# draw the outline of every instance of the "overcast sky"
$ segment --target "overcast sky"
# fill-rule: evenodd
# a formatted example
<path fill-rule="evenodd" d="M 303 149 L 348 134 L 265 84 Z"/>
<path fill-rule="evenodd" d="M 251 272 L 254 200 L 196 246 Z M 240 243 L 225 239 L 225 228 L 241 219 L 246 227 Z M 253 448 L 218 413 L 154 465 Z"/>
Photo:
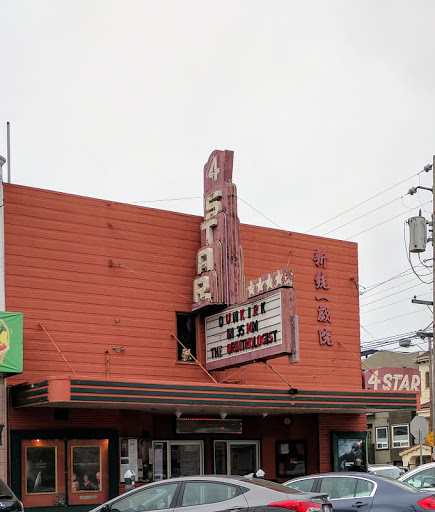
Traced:
<path fill-rule="evenodd" d="M 0 84 L 0 154 L 6 157 L 6 121 L 11 123 L 11 182 L 18 184 L 202 215 L 202 168 L 213 149 L 229 149 L 235 152 L 233 177 L 239 193 L 239 217 L 241 222 L 356 241 L 359 245 L 360 285 L 368 289 L 361 297 L 361 337 L 364 348 L 387 337 L 396 337 L 429 326 L 433 313 L 425 306 L 410 304 L 413 296 L 432 301 L 432 268 L 425 269 L 415 255 L 411 258 L 425 284 L 412 271 L 405 251 L 405 220 L 421 212 L 430 219 L 432 194 L 424 190 L 412 196 L 406 194 L 411 186 L 432 186 L 432 173 L 419 173 L 435 154 L 435 2 L 431 0 L 212 0 L 0 0 L 0 41 L 2 74 Z M 432 244 L 420 257 L 423 264 L 432 265 Z M 371 286 L 392 279 L 387 283 L 371 290 Z"/>

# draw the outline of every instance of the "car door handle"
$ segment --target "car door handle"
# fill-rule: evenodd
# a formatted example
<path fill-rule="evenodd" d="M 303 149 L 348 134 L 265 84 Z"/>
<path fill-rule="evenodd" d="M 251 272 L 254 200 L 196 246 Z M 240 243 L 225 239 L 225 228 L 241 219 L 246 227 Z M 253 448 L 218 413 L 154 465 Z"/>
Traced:
<path fill-rule="evenodd" d="M 235 507 L 228 509 L 228 512 L 239 512 L 245 509 L 244 507 Z"/>
<path fill-rule="evenodd" d="M 352 503 L 352 507 L 359 508 L 363 506 L 367 506 L 368 504 L 367 502 L 365 503 L 361 501 L 359 501 L 357 502 L 353 504 Z"/>

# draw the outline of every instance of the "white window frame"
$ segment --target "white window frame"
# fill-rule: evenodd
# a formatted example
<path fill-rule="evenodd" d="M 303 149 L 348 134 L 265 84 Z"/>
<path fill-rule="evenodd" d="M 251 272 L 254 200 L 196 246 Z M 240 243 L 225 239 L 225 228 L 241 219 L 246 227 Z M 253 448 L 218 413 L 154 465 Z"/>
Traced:
<path fill-rule="evenodd" d="M 388 432 L 388 426 L 384 426 L 380 427 L 376 427 L 376 449 L 379 450 L 383 449 L 387 449 L 389 448 L 388 443 L 388 437 L 389 439 Z M 378 435 L 378 431 L 382 429 L 386 431 L 385 443 L 384 441 L 380 442 L 379 441 Z"/>
<path fill-rule="evenodd" d="M 409 424 L 398 424 L 396 425 L 392 425 L 391 430 L 391 438 L 392 448 L 405 448 L 410 446 L 409 441 Z M 407 440 L 399 441 L 395 441 L 394 438 L 394 429 L 398 427 L 405 427 L 407 430 Z"/>
<path fill-rule="evenodd" d="M 166 467 L 168 471 L 168 474 L 170 474 L 172 469 L 171 466 L 171 446 L 182 445 L 199 445 L 200 449 L 200 475 L 204 475 L 204 442 L 196 440 L 189 441 L 169 440 L 156 440 L 152 442 L 153 456 L 153 470 L 155 474 L 155 444 L 161 444 L 166 443 Z"/>
<path fill-rule="evenodd" d="M 231 470 L 231 454 L 230 450 L 231 446 L 239 445 L 243 445 L 250 444 L 255 445 L 256 453 L 256 465 L 257 469 L 260 469 L 260 441 L 256 440 L 237 440 L 235 441 L 231 440 L 219 439 L 213 441 L 213 467 L 215 475 L 216 473 L 216 462 L 215 451 L 216 443 L 226 443 L 226 475 L 231 475 L 230 468 Z"/>

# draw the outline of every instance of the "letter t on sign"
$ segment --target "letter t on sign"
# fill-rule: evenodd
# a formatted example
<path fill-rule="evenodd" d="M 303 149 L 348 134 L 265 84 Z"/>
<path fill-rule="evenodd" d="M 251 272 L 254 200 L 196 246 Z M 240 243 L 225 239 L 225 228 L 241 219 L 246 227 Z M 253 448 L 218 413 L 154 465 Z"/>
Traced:
<path fill-rule="evenodd" d="M 200 224 L 202 225 L 201 226 L 201 230 L 205 230 L 205 237 L 206 245 L 208 245 L 212 244 L 214 240 L 213 235 L 213 228 L 215 228 L 218 224 L 218 223 L 217 219 L 210 219 Z"/>

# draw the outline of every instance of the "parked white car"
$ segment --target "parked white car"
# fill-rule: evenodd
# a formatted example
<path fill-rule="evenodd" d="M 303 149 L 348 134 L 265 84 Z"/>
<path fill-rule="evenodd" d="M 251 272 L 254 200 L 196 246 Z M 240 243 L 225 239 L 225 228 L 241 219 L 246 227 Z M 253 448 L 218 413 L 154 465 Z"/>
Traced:
<path fill-rule="evenodd" d="M 370 465 L 369 464 L 367 469 L 368 473 L 374 474 L 390 478 L 397 479 L 403 474 L 403 470 L 398 466 L 393 465 L 389 464 L 374 464 Z"/>
<path fill-rule="evenodd" d="M 435 488 L 435 462 L 427 463 L 416 467 L 398 478 L 398 480 L 406 483 L 418 489 L 426 489 Z"/>

